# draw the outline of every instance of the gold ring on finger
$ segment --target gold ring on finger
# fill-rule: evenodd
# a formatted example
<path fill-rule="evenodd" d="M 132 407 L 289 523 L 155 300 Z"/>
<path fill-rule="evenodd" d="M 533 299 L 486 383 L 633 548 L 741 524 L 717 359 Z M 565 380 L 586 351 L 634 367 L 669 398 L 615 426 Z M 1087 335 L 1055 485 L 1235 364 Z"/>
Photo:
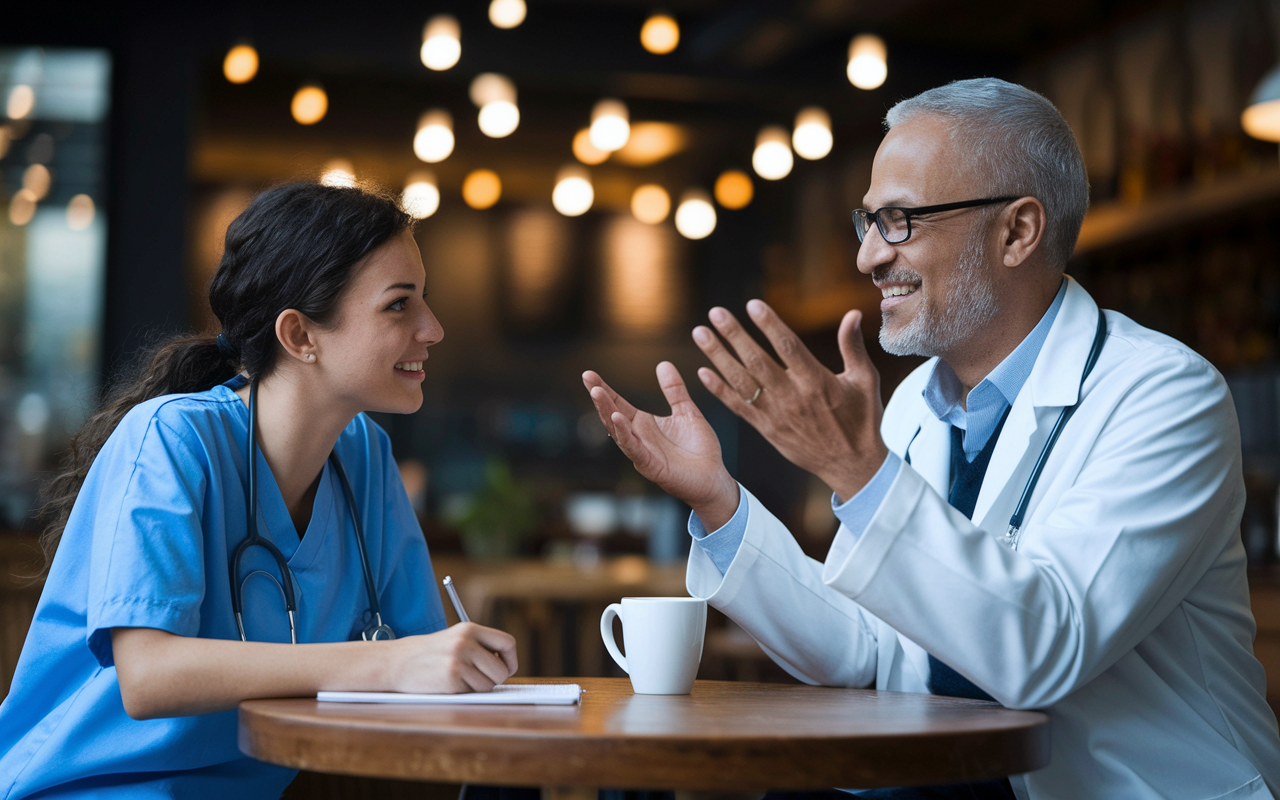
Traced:
<path fill-rule="evenodd" d="M 754 394 L 751 398 L 745 400 L 745 403 L 749 405 L 754 404 L 759 398 L 762 392 L 764 387 L 760 385 L 757 389 Z"/>

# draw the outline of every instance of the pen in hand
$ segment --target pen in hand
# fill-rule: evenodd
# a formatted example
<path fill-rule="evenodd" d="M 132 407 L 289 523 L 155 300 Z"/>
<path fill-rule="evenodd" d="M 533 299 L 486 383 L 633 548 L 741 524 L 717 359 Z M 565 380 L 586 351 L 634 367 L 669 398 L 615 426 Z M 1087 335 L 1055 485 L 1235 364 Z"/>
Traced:
<path fill-rule="evenodd" d="M 443 584 L 460 622 L 470 622 L 470 619 L 462 604 L 453 582 L 451 576 L 446 575 L 443 580 Z"/>

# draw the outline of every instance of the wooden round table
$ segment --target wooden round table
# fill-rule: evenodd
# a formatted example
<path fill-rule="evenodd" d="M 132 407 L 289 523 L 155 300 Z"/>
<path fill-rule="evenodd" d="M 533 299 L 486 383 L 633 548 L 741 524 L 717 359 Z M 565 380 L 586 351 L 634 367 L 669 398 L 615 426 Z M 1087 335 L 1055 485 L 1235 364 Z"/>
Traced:
<path fill-rule="evenodd" d="M 437 706 L 320 703 L 312 699 L 252 700 L 240 704 L 239 748 L 247 755 L 279 765 L 322 772 L 388 778 L 498 785 L 710 790 L 812 789 L 934 784 L 988 779 L 1047 766 L 1050 750 L 1048 718 L 1044 713 L 1007 710 L 993 703 L 915 694 L 775 684 L 699 681 L 689 696 L 636 695 L 625 678 L 578 678 L 519 682 L 580 683 L 584 690 L 580 706 Z"/>

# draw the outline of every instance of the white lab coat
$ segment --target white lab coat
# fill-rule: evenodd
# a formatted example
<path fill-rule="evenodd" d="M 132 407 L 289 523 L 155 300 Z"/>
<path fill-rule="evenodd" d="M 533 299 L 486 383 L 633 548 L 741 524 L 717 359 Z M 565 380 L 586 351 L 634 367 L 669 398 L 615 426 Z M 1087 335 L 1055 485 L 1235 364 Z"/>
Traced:
<path fill-rule="evenodd" d="M 1215 369 L 1186 346 L 1107 311 L 1108 335 L 1100 360 L 1084 386 L 1084 398 L 1046 465 L 1014 551 L 999 541 L 1060 410 L 1077 400 L 1080 376 L 1096 330 L 1097 304 L 1071 280 L 1064 302 L 996 445 L 971 522 L 948 504 L 950 427 L 932 415 L 920 395 L 934 362 L 923 364 L 899 386 L 885 412 L 882 433 L 890 449 L 903 456 L 910 440 L 911 466 L 903 465 L 878 512 L 858 540 L 841 526 L 824 564 L 805 556 L 785 527 L 748 492 L 749 518 L 742 545 L 723 577 L 701 548 L 691 547 L 687 588 L 741 624 L 792 676 L 816 684 L 926 693 L 930 652 L 1010 708 L 1046 710 L 1051 718 L 1052 760 L 1047 768 L 1010 779 L 1020 798 L 1267 798 L 1280 794 L 1280 745 L 1275 717 L 1265 702 L 1264 671 L 1251 652 L 1256 628 L 1250 609 L 1239 523 L 1244 502 L 1238 427 L 1227 385 Z"/>

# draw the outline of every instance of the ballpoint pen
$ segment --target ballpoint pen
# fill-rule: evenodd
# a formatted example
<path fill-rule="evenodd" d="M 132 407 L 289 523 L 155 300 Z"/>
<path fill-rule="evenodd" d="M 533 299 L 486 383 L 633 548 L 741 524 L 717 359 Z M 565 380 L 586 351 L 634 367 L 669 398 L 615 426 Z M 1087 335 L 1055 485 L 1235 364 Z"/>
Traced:
<path fill-rule="evenodd" d="M 462 604 L 453 582 L 451 576 L 446 575 L 442 582 L 458 617 L 461 622 L 470 622 L 470 619 Z"/>

